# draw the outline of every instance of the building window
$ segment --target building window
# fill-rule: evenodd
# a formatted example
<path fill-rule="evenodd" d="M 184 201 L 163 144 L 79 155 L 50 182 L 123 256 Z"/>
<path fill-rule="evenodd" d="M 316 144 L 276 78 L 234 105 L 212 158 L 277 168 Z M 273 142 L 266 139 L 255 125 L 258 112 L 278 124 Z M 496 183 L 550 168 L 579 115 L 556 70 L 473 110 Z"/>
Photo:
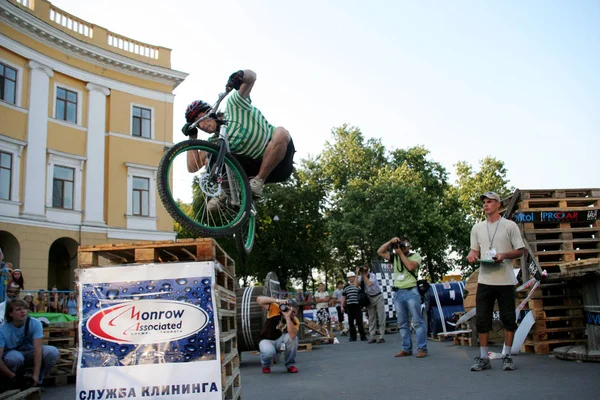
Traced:
<path fill-rule="evenodd" d="M 55 118 L 61 120 L 67 121 L 72 123 L 77 124 L 78 105 L 77 92 L 72 91 L 61 87 L 57 87 L 56 92 L 56 103 Z"/>
<path fill-rule="evenodd" d="M 133 198 L 132 210 L 132 214 L 136 216 L 149 216 L 149 179 L 147 178 L 138 177 L 134 176 L 132 180 L 133 187 L 132 200 Z"/>
<path fill-rule="evenodd" d="M 132 109 L 132 132 L 133 136 L 137 136 L 145 138 L 151 138 L 151 110 L 149 109 L 133 106 Z"/>
<path fill-rule="evenodd" d="M 0 152 L 0 199 L 7 200 L 11 200 L 12 178 L 12 154 L 4 152 Z"/>
<path fill-rule="evenodd" d="M 74 180 L 75 172 L 74 168 L 70 168 L 56 165 L 54 167 L 53 183 L 52 206 L 53 208 L 73 209 L 74 185 Z"/>
<path fill-rule="evenodd" d="M 0 63 L 0 100 L 13 104 L 16 104 L 17 82 L 17 70 L 10 67 L 3 63 Z"/>

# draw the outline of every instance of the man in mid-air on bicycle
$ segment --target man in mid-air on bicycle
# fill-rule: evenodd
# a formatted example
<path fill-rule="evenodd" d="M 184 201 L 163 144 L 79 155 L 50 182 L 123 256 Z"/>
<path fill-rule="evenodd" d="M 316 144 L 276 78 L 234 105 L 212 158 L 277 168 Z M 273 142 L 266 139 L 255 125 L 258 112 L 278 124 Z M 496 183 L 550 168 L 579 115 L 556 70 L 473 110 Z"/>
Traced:
<path fill-rule="evenodd" d="M 256 80 L 256 73 L 250 70 L 241 70 L 231 74 L 225 90 L 233 92 L 228 97 L 224 116 L 220 114 L 216 114 L 200 122 L 197 127 L 206 133 L 215 134 L 210 140 L 216 140 L 223 117 L 227 122 L 226 128 L 230 143 L 231 151 L 239 162 L 250 179 L 249 184 L 253 197 L 258 198 L 262 196 L 264 183 L 282 182 L 288 179 L 292 172 L 295 149 L 289 132 L 284 127 L 275 127 L 269 123 L 260 111 L 251 104 L 250 93 Z M 187 108 L 185 114 L 187 124 L 182 128 L 183 133 L 193 139 L 197 139 L 197 128 L 189 129 L 190 125 L 210 111 L 211 106 L 204 101 L 198 100 L 191 103 Z M 188 172 L 195 172 L 205 165 L 206 153 L 201 151 L 187 151 Z M 208 210 L 215 211 L 225 199 L 223 195 L 211 198 L 208 204 Z"/>

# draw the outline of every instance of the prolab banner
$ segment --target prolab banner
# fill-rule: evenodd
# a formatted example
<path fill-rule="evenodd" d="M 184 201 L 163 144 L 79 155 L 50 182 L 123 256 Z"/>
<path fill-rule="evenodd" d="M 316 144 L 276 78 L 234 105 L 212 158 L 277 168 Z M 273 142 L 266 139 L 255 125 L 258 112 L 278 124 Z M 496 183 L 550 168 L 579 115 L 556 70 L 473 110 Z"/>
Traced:
<path fill-rule="evenodd" d="M 214 262 L 197 262 L 163 265 L 140 265 L 82 269 L 78 269 L 79 309 L 80 313 L 79 332 L 80 349 L 77 368 L 77 398 L 81 400 L 111 398 L 222 399 L 219 337 L 214 292 Z"/>

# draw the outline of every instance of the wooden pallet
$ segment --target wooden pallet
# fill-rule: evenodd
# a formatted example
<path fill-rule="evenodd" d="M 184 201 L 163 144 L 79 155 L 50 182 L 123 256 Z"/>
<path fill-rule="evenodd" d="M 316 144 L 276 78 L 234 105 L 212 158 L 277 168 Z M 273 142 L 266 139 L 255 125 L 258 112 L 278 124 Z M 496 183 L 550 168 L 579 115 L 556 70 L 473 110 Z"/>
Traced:
<path fill-rule="evenodd" d="M 77 332 L 76 328 L 69 328 L 71 329 L 63 328 L 57 328 L 49 327 L 44 329 L 43 333 L 45 339 L 62 338 L 76 337 Z"/>
<path fill-rule="evenodd" d="M 213 238 L 201 238 L 199 239 L 183 239 L 176 241 L 163 241 L 136 243 L 113 244 L 89 246 L 80 246 L 78 255 L 80 268 L 86 268 L 120 264 L 132 264 L 182 262 L 209 261 L 214 263 L 215 279 L 215 287 L 213 293 L 217 307 L 215 315 L 218 320 L 220 334 L 221 368 L 223 399 L 238 399 L 241 394 L 241 380 L 239 368 L 240 361 L 237 340 L 235 279 L 235 269 L 233 260 L 223 250 Z M 51 377 L 57 384 L 69 379 L 59 375 Z"/>
<path fill-rule="evenodd" d="M 454 339 L 450 336 L 442 335 L 428 334 L 428 339 L 431 340 L 439 342 L 443 342 L 448 341 Z"/>
<path fill-rule="evenodd" d="M 128 264 L 135 263 L 139 264 L 157 262 L 218 261 L 227 271 L 230 275 L 234 277 L 234 263 L 232 258 L 227 255 L 213 238 L 200 238 L 198 239 L 180 239 L 176 241 L 161 241 L 138 243 L 107 244 L 88 246 L 80 246 L 78 253 L 78 264 L 80 268 L 100 266 L 103 262 L 109 264 Z"/>
<path fill-rule="evenodd" d="M 312 343 L 299 343 L 298 346 L 298 352 L 305 352 L 312 351 L 312 347 L 313 347 Z"/>
<path fill-rule="evenodd" d="M 386 327 L 385 332 L 386 334 L 397 333 L 399 332 L 399 327 L 398 323 L 386 323 Z"/>
<path fill-rule="evenodd" d="M 560 265 L 561 275 L 565 278 L 579 277 L 584 276 L 590 273 L 597 273 L 600 269 L 600 258 L 591 258 L 591 259 L 575 261 L 574 262 L 562 264 Z"/>
<path fill-rule="evenodd" d="M 525 200 L 538 199 L 562 199 L 577 198 L 596 197 L 600 197 L 600 189 L 596 188 L 583 188 L 579 189 L 543 189 L 521 190 L 521 199 Z"/>
<path fill-rule="evenodd" d="M 61 348 L 66 348 L 73 347 L 75 344 L 75 337 L 56 337 L 52 338 L 44 338 L 43 341 L 44 344 L 53 346 Z"/>
<path fill-rule="evenodd" d="M 560 339 L 556 340 L 550 340 L 542 341 L 535 343 L 529 340 L 524 343 L 521 349 L 521 351 L 528 353 L 545 354 L 550 354 L 555 348 L 560 347 L 581 344 L 587 343 L 587 339 L 583 339 L 563 340 Z"/>
<path fill-rule="evenodd" d="M 22 391 L 18 390 L 11 390 L 1 393 L 0 394 L 0 400 L 37 400 L 41 399 L 41 387 L 33 387 Z"/>

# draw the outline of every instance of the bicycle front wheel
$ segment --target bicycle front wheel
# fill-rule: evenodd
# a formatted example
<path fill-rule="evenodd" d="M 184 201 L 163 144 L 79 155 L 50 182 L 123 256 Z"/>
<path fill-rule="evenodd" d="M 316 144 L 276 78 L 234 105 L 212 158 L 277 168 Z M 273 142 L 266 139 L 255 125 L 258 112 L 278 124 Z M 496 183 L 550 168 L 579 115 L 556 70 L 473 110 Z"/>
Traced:
<path fill-rule="evenodd" d="M 252 204 L 250 214 L 248 219 L 240 231 L 235 234 L 236 247 L 238 251 L 243 254 L 250 254 L 254 244 L 255 233 L 256 223 L 256 211 L 254 206 Z"/>
<path fill-rule="evenodd" d="M 246 175 L 238 161 L 229 154 L 225 155 L 222 163 L 218 163 L 219 148 L 214 144 L 201 140 L 189 140 L 176 144 L 164 154 L 158 167 L 157 186 L 160 198 L 171 217 L 185 229 L 197 235 L 215 237 L 231 235 L 243 228 L 250 215 L 251 201 L 250 189 Z"/>

